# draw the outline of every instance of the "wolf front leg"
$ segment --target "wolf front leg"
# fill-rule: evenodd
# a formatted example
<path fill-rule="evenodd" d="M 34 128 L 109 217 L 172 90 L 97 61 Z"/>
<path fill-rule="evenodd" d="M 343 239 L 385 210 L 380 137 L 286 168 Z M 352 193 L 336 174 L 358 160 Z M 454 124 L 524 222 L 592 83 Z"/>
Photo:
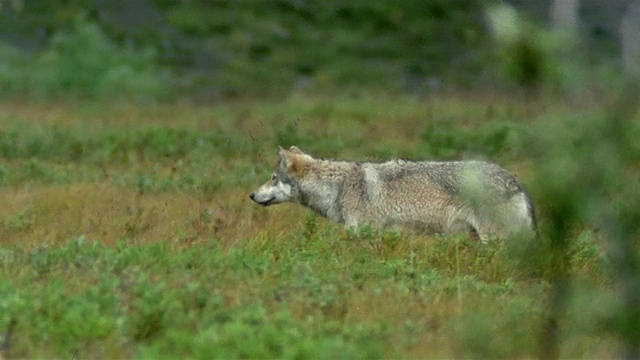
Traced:
<path fill-rule="evenodd" d="M 343 228 L 346 230 L 350 230 L 357 231 L 359 227 L 359 221 L 358 221 L 353 217 L 348 217 L 343 220 Z"/>

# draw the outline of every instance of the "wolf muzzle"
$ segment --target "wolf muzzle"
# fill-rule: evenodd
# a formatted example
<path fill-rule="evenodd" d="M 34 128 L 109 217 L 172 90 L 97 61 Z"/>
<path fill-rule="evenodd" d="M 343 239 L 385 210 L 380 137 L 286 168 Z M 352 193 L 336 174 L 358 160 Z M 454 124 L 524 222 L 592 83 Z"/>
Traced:
<path fill-rule="evenodd" d="M 255 199 L 256 196 L 255 193 L 251 193 L 249 196 L 251 200 L 258 204 L 263 206 L 267 206 L 271 204 L 271 202 L 276 198 L 274 197 L 273 197 L 265 201 L 262 201 L 262 202 Z"/>

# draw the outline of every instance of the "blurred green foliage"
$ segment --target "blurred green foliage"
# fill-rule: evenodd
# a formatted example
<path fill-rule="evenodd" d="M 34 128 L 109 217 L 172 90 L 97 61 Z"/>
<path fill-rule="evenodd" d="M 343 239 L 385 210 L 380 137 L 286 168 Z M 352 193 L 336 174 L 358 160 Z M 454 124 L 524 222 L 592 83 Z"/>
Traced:
<path fill-rule="evenodd" d="M 424 140 L 429 151 L 434 157 L 442 159 L 456 159 L 469 154 L 480 154 L 494 158 L 499 157 L 516 157 L 523 154 L 533 140 L 530 130 L 524 125 L 512 122 L 487 122 L 478 128 L 463 130 L 456 128 L 455 123 L 447 122 L 440 123 L 434 122 L 427 125 L 421 134 L 422 139 Z"/>
<path fill-rule="evenodd" d="M 527 24 L 511 31 L 513 36 L 501 44 L 500 56 L 505 74 L 517 83 L 546 94 L 556 94 L 565 102 L 575 106 L 589 106 L 592 110 L 586 115 L 557 114 L 551 118 L 544 131 L 538 131 L 538 137 L 530 150 L 537 153 L 541 164 L 536 171 L 535 191 L 544 207 L 546 220 L 540 228 L 540 241 L 533 246 L 529 244 L 525 263 L 536 265 L 551 285 L 548 302 L 541 321 L 539 358 L 561 358 L 562 344 L 562 323 L 573 296 L 573 284 L 580 281 L 571 274 L 571 255 L 577 255 L 567 240 L 581 223 L 600 228 L 606 241 L 607 254 L 612 264 L 611 272 L 619 288 L 616 295 L 621 305 L 614 316 L 619 323 L 612 327 L 623 343 L 622 350 L 626 358 L 637 358 L 640 354 L 640 310 L 638 303 L 640 296 L 640 259 L 638 255 L 637 226 L 640 216 L 640 210 L 635 196 L 627 197 L 623 195 L 637 191 L 637 162 L 640 157 L 635 140 L 629 135 L 637 133 L 638 101 L 640 90 L 637 80 L 609 66 L 591 64 L 585 56 L 584 45 L 573 32 L 549 31 Z M 634 225 L 629 226 L 629 219 L 634 219 Z M 627 209 L 624 214 L 618 209 Z"/>
<path fill-rule="evenodd" d="M 422 91 L 439 85 L 444 78 L 457 83 L 478 80 L 484 72 L 487 35 L 483 18 L 483 0 L 466 1 L 456 0 L 349 2 L 335 0 L 318 2 L 287 0 L 260 2 L 246 0 L 226 1 L 143 1 L 132 3 L 121 1 L 106 2 L 82 0 L 54 5 L 43 1 L 29 1 L 18 10 L 7 6 L 1 14 L 0 34 L 9 34 L 17 40 L 12 43 L 34 55 L 35 60 L 25 62 L 26 54 L 20 56 L 13 50 L 5 48 L 0 66 L 5 92 L 24 92 L 38 96 L 89 97 L 138 96 L 156 98 L 163 88 L 155 64 L 171 70 L 175 87 L 185 91 L 197 89 L 213 96 L 267 95 L 274 92 L 306 91 L 319 92 L 366 87 L 404 91 Z"/>
<path fill-rule="evenodd" d="M 485 35 L 482 22 L 482 1 L 444 1 L 440 0 L 395 2 L 389 1 L 370 2 L 360 1 L 350 2 L 338 1 L 306 2 L 282 0 L 271 2 L 237 1 L 233 2 L 212 2 L 198 1 L 165 7 L 169 23 L 194 37 L 199 37 L 213 43 L 215 49 L 223 58 L 220 69 L 212 73 L 220 87 L 231 92 L 264 91 L 274 87 L 324 89 L 360 86 L 407 89 L 413 86 L 424 87 L 430 78 L 450 76 L 460 80 L 467 77 L 470 71 L 480 69 L 482 58 L 477 56 Z M 460 71 L 467 73 L 461 76 Z"/>
<path fill-rule="evenodd" d="M 445 339 L 461 355 L 472 356 L 497 354 L 501 357 L 530 357 L 537 342 L 530 329 L 537 321 L 543 305 L 538 300 L 545 292 L 545 284 L 525 273 L 509 255 L 507 243 L 495 242 L 484 246 L 463 237 L 444 237 L 436 239 L 430 245 L 412 246 L 398 233 L 365 229 L 362 233 L 344 232 L 334 226 L 317 224 L 314 214 L 286 235 L 263 234 L 253 239 L 243 239 L 227 250 L 215 237 L 203 244 L 181 248 L 169 241 L 133 246 L 127 238 L 111 246 L 79 236 L 58 246 L 44 246 L 34 249 L 0 248 L 1 272 L 4 276 L 0 281 L 0 326 L 16 320 L 11 356 L 19 357 L 57 357 L 65 355 L 130 358 L 271 358 L 302 359 L 403 357 L 425 339 Z M 592 322 L 581 328 L 580 319 L 594 312 L 592 305 L 567 318 L 573 338 L 567 354 L 575 357 L 588 356 L 588 337 L 604 334 Z M 595 284 L 601 275 L 576 263 L 575 270 Z M 350 318 L 350 314 L 370 302 L 373 310 L 367 319 Z M 588 234 L 575 244 L 579 249 L 593 247 L 594 239 Z M 583 257 L 599 265 L 604 265 L 597 255 Z M 478 336 L 488 337 L 488 341 L 478 341 Z M 409 304 L 405 311 L 398 303 Z M 27 225 L 29 219 L 16 219 Z M 601 301 L 601 295 L 591 301 Z"/>
<path fill-rule="evenodd" d="M 152 100 L 160 98 L 166 90 L 161 75 L 156 66 L 155 52 L 150 48 L 136 50 L 115 44 L 96 24 L 89 21 L 83 15 L 78 15 L 74 20 L 70 29 L 57 32 L 49 41 L 47 47 L 33 57 L 29 57 L 9 47 L 0 46 L 0 51 L 4 56 L 0 57 L 0 82 L 4 85 L 1 91 L 6 95 L 24 95 L 44 99 L 121 99 Z"/>

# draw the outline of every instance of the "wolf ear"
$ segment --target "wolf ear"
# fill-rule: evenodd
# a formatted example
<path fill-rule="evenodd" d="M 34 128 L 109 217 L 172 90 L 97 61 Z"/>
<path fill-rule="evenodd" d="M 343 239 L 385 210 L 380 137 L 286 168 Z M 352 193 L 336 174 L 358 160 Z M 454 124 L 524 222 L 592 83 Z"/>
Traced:
<path fill-rule="evenodd" d="M 281 155 L 283 151 L 286 151 L 297 154 L 307 154 L 301 150 L 301 149 L 294 145 L 287 150 L 286 150 L 280 146 L 278 146 L 280 154 L 281 152 Z"/>
<path fill-rule="evenodd" d="M 284 149 L 280 146 L 278 146 L 278 150 L 279 158 L 280 158 L 279 163 L 281 163 L 287 166 L 287 161 L 286 150 Z"/>
<path fill-rule="evenodd" d="M 303 155 L 308 156 L 296 148 L 299 151 L 286 150 L 279 146 L 279 154 L 282 162 L 287 170 L 288 171 L 296 175 L 301 176 L 304 170 L 304 165 L 305 160 Z"/>
<path fill-rule="evenodd" d="M 288 153 L 287 155 L 288 151 L 280 146 L 278 146 L 278 150 L 280 158 L 286 163 L 287 161 Z"/>
<path fill-rule="evenodd" d="M 290 152 L 298 154 L 306 154 L 296 146 L 294 145 L 295 146 L 291 146 L 289 150 Z"/>

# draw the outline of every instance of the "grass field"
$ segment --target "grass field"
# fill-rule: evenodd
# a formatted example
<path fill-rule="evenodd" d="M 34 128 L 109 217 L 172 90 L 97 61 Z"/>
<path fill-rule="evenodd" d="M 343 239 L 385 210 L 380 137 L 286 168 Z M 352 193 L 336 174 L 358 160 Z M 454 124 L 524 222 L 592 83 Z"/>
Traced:
<path fill-rule="evenodd" d="M 541 198 L 536 172 L 542 160 L 529 146 L 551 115 L 573 112 L 549 100 L 509 100 L 497 95 L 444 95 L 422 98 L 407 96 L 369 96 L 349 98 L 293 97 L 278 102 L 248 101 L 202 105 L 179 104 L 138 107 L 129 105 L 0 103 L 0 318 L 0 355 L 9 358 L 407 358 L 521 358 L 537 356 L 551 283 L 527 251 L 527 244 L 496 242 L 483 246 L 463 236 L 433 237 L 420 234 L 377 231 L 350 232 L 293 204 L 263 208 L 252 203 L 247 195 L 269 176 L 277 159 L 277 145 L 296 145 L 316 156 L 357 160 L 402 157 L 412 159 L 490 158 L 516 173 L 531 190 L 534 201 Z M 572 295 L 560 322 L 560 355 L 564 358 L 615 358 L 620 341 L 610 332 L 619 303 L 598 229 L 577 225 L 566 242 Z M 544 227 L 548 204 L 537 202 L 538 217 Z"/>

